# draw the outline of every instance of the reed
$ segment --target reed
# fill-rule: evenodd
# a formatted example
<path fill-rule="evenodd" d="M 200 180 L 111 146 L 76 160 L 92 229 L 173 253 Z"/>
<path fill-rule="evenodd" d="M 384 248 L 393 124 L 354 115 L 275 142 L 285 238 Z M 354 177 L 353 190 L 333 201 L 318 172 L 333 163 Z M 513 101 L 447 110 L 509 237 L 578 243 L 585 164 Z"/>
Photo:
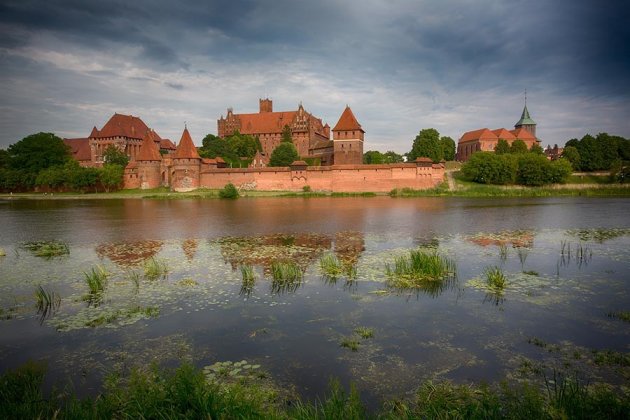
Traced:
<path fill-rule="evenodd" d="M 303 273 L 298 264 L 292 261 L 285 262 L 279 261 L 274 261 L 271 266 L 272 284 L 272 292 L 276 293 L 288 291 L 292 292 L 297 290 L 303 279 Z"/>
<path fill-rule="evenodd" d="M 360 343 L 359 342 L 356 338 L 352 337 L 345 337 L 339 342 L 340 347 L 347 348 L 354 352 L 357 352 L 359 348 Z"/>
<path fill-rule="evenodd" d="M 498 290 L 502 290 L 505 286 L 507 282 L 507 279 L 501 268 L 494 266 L 492 267 L 486 267 L 484 270 L 484 275 L 486 279 L 487 283 L 490 287 Z"/>
<path fill-rule="evenodd" d="M 48 291 L 39 284 L 35 292 L 36 304 L 38 312 L 41 316 L 41 320 L 45 319 L 49 315 L 55 312 L 59 307 L 61 302 L 61 298 L 56 292 L 52 291 Z"/>
<path fill-rule="evenodd" d="M 89 289 L 89 293 L 93 296 L 102 294 L 107 284 L 107 280 L 108 274 L 105 269 L 101 266 L 97 266 L 96 268 L 92 268 L 90 272 L 84 272 L 85 280 L 87 285 Z"/>
<path fill-rule="evenodd" d="M 364 339 L 368 339 L 374 337 L 374 330 L 371 328 L 361 326 L 354 329 L 354 332 L 362 338 Z"/>
<path fill-rule="evenodd" d="M 508 252 L 508 248 L 506 244 L 503 243 L 499 245 L 499 255 L 501 262 L 505 262 L 507 260 Z"/>
<path fill-rule="evenodd" d="M 169 269 L 166 261 L 158 259 L 152 257 L 146 261 L 145 260 L 144 269 L 145 278 L 151 280 L 155 280 L 159 278 L 164 278 L 167 276 Z"/>
<path fill-rule="evenodd" d="M 326 277 L 336 278 L 343 274 L 343 267 L 341 262 L 334 254 L 330 253 L 326 253 L 321 257 L 319 262 L 321 271 Z"/>
<path fill-rule="evenodd" d="M 455 271 L 455 265 L 452 260 L 435 252 L 430 253 L 420 250 L 411 250 L 408 256 L 401 256 L 396 258 L 393 266 L 386 264 L 386 273 L 389 278 L 388 285 L 399 288 L 425 288 L 428 282 L 433 282 L 440 283 L 447 277 L 454 275 Z"/>
<path fill-rule="evenodd" d="M 244 295 L 249 296 L 253 290 L 255 283 L 256 275 L 253 266 L 248 264 L 245 264 L 240 266 L 242 277 L 242 282 L 240 291 L 240 295 Z"/>

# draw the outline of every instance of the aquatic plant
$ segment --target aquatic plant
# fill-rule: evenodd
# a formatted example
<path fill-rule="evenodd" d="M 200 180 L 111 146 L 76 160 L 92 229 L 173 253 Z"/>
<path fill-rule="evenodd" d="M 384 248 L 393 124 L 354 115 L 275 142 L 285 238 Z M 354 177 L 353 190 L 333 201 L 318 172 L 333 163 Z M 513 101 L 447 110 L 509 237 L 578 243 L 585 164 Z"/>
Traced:
<path fill-rule="evenodd" d="M 320 259 L 320 268 L 323 274 L 328 277 L 335 278 L 341 275 L 343 271 L 342 264 L 339 260 L 334 254 L 330 253 L 325 253 Z"/>
<path fill-rule="evenodd" d="M 596 365 L 615 366 L 627 367 L 630 366 L 630 353 L 625 353 L 607 349 L 603 350 L 592 350 L 594 357 L 594 362 Z"/>
<path fill-rule="evenodd" d="M 523 271 L 523 273 L 527 275 L 537 276 L 540 274 L 536 271 L 532 270 L 527 270 L 529 271 Z"/>
<path fill-rule="evenodd" d="M 153 318 L 159 315 L 159 307 L 148 307 L 136 306 L 128 309 L 120 309 L 113 312 L 105 313 L 99 315 L 86 321 L 85 326 L 94 328 L 100 326 L 114 323 L 115 322 L 135 317 L 146 318 Z"/>
<path fill-rule="evenodd" d="M 98 267 L 92 268 L 90 272 L 84 272 L 85 281 L 89 289 L 89 294 L 92 296 L 96 296 L 102 294 L 107 284 L 107 280 L 108 274 L 105 269 L 101 266 L 96 266 Z"/>
<path fill-rule="evenodd" d="M 146 260 L 144 266 L 144 270 L 145 278 L 151 280 L 155 280 L 161 277 L 164 278 L 167 276 L 169 269 L 166 261 L 158 259 L 151 257 L 150 259 Z"/>
<path fill-rule="evenodd" d="M 267 375 L 260 369 L 260 364 L 250 364 L 247 360 L 242 360 L 238 362 L 227 361 L 217 362 L 212 365 L 206 366 L 202 369 L 206 381 L 211 384 L 219 382 L 224 383 L 232 381 L 241 381 L 254 378 L 261 379 Z"/>
<path fill-rule="evenodd" d="M 501 290 L 506 286 L 507 279 L 501 268 L 496 266 L 491 267 L 486 267 L 484 270 L 484 275 L 486 279 L 487 285 L 494 289 Z"/>
<path fill-rule="evenodd" d="M 352 337 L 343 337 L 339 343 L 340 347 L 347 348 L 354 352 L 357 352 L 359 348 L 360 343 L 359 342 L 356 338 Z"/>
<path fill-rule="evenodd" d="M 303 279 L 303 272 L 298 264 L 292 261 L 282 262 L 284 261 L 274 261 L 271 266 L 272 284 L 272 293 L 278 293 L 287 291 L 291 292 L 296 291 Z"/>
<path fill-rule="evenodd" d="M 529 250 L 525 248 L 521 247 L 520 246 L 517 250 L 518 257 L 521 264 L 521 268 L 523 269 L 525 263 L 529 253 Z"/>
<path fill-rule="evenodd" d="M 44 289 L 41 285 L 38 285 L 35 293 L 36 303 L 38 314 L 41 314 L 40 323 L 48 316 L 54 313 L 59 307 L 61 303 L 61 298 L 56 292 L 52 291 L 48 291 Z"/>
<path fill-rule="evenodd" d="M 131 271 L 127 273 L 128 280 L 129 279 L 134 285 L 136 290 L 138 290 L 140 285 L 140 274 L 137 272 L 135 271 Z"/>
<path fill-rule="evenodd" d="M 619 311 L 615 312 L 610 312 L 606 315 L 611 318 L 615 318 L 626 322 L 630 322 L 630 311 Z"/>
<path fill-rule="evenodd" d="M 242 264 L 240 268 L 242 276 L 242 282 L 240 291 L 240 295 L 244 295 L 249 296 L 253 290 L 255 282 L 256 276 L 253 266 L 248 264 Z"/>
<path fill-rule="evenodd" d="M 6 256 L 6 251 L 2 248 L 0 246 L 0 257 L 2 257 Z"/>
<path fill-rule="evenodd" d="M 374 335 L 374 329 L 362 326 L 360 326 L 356 328 L 353 331 L 363 339 L 368 339 L 373 337 Z"/>
<path fill-rule="evenodd" d="M 506 244 L 505 243 L 501 243 L 499 246 L 499 256 L 501 261 L 504 262 L 506 261 L 508 254 L 508 248 Z"/>
<path fill-rule="evenodd" d="M 403 289 L 416 288 L 425 288 L 428 283 L 435 283 L 439 284 L 447 277 L 454 275 L 455 271 L 455 265 L 452 260 L 435 252 L 430 253 L 420 250 L 411 250 L 408 256 L 401 256 L 396 258 L 393 267 L 386 263 L 386 274 L 388 277 L 388 285 L 392 287 Z"/>
<path fill-rule="evenodd" d="M 23 243 L 21 247 L 30 251 L 36 256 L 48 259 L 69 254 L 69 248 L 67 244 L 60 241 L 53 240 L 51 241 L 36 241 Z"/>

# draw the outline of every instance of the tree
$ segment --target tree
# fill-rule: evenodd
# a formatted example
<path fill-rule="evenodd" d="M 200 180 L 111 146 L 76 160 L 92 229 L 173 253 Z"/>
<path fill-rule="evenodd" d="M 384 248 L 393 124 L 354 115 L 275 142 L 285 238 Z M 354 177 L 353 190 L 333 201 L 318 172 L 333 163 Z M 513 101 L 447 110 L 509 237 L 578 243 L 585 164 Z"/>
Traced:
<path fill-rule="evenodd" d="M 221 157 L 227 161 L 235 160 L 238 158 L 227 140 L 209 133 L 202 141 L 202 146 L 199 150 L 200 156 L 204 158 L 212 158 Z"/>
<path fill-rule="evenodd" d="M 239 198 L 239 193 L 235 186 L 231 183 L 229 183 L 224 186 L 224 188 L 219 191 L 219 197 L 222 198 L 231 199 L 235 199 Z"/>
<path fill-rule="evenodd" d="M 537 143 L 536 143 L 532 145 L 529 151 L 532 153 L 539 155 L 544 155 L 544 151 L 542 147 Z"/>
<path fill-rule="evenodd" d="M 114 164 L 119 165 L 124 168 L 129 162 L 129 157 L 115 145 L 109 145 L 105 150 L 103 154 L 103 159 L 106 164 Z"/>
<path fill-rule="evenodd" d="M 461 171 L 465 178 L 478 183 L 495 184 L 511 184 L 515 182 L 518 167 L 516 157 L 510 154 L 500 155 L 490 152 L 476 152 L 471 155 L 469 160 L 462 166 Z"/>
<path fill-rule="evenodd" d="M 510 153 L 515 154 L 527 153 L 528 149 L 524 141 L 519 139 L 517 139 L 511 144 L 510 149 Z"/>
<path fill-rule="evenodd" d="M 257 151 L 262 151 L 262 147 L 258 138 L 248 135 L 243 135 L 235 131 L 235 134 L 227 138 L 226 141 L 233 154 L 240 158 L 241 157 L 250 158 L 250 159 L 254 157 Z"/>
<path fill-rule="evenodd" d="M 388 164 L 393 163 L 400 163 L 404 162 L 403 156 L 392 151 L 387 151 L 387 152 L 383 154 L 383 162 Z"/>
<path fill-rule="evenodd" d="M 9 166 L 10 156 L 7 150 L 1 149 L 0 150 L 0 168 L 8 168 Z"/>
<path fill-rule="evenodd" d="M 529 186 L 540 186 L 549 183 L 548 167 L 550 166 L 550 162 L 543 156 L 528 153 L 524 154 L 520 154 L 518 158 L 518 162 L 517 183 Z"/>
<path fill-rule="evenodd" d="M 414 140 L 411 151 L 407 155 L 409 161 L 413 161 L 419 157 L 428 157 L 434 162 L 440 162 L 443 158 L 443 151 L 440 142 L 439 132 L 432 128 L 421 130 Z"/>
<path fill-rule="evenodd" d="M 510 146 L 508 142 L 504 139 L 499 139 L 494 149 L 495 153 L 500 154 L 506 154 L 510 153 Z"/>
<path fill-rule="evenodd" d="M 299 159 L 299 157 L 296 147 L 291 143 L 285 142 L 281 142 L 273 151 L 270 157 L 270 161 L 269 166 L 276 167 L 280 167 L 289 166 L 293 162 Z"/>
<path fill-rule="evenodd" d="M 290 127 L 287 125 L 283 126 L 281 142 L 285 142 L 292 143 L 292 135 Z"/>
<path fill-rule="evenodd" d="M 10 157 L 9 162 L 11 168 L 25 171 L 33 174 L 37 174 L 41 170 L 52 166 L 63 165 L 71 156 L 70 148 L 64 143 L 62 139 L 51 133 L 40 132 L 26 137 L 18 142 L 9 146 L 7 151 Z"/>
<path fill-rule="evenodd" d="M 105 188 L 106 192 L 110 192 L 110 189 L 115 189 L 119 187 L 122 183 L 124 170 L 120 165 L 112 164 L 108 164 L 103 166 L 100 171 L 99 178 L 100 182 Z"/>
<path fill-rule="evenodd" d="M 452 161 L 455 159 L 456 147 L 455 141 L 451 137 L 445 136 L 440 138 L 440 142 L 442 150 L 443 159 L 447 161 Z"/>
<path fill-rule="evenodd" d="M 380 164 L 384 163 L 384 156 L 378 151 L 368 151 L 364 153 L 363 158 L 363 163 L 366 164 Z"/>
<path fill-rule="evenodd" d="M 565 146 L 563 151 L 561 157 L 567 160 L 571 165 L 574 170 L 580 170 L 580 155 L 576 147 L 572 146 Z"/>

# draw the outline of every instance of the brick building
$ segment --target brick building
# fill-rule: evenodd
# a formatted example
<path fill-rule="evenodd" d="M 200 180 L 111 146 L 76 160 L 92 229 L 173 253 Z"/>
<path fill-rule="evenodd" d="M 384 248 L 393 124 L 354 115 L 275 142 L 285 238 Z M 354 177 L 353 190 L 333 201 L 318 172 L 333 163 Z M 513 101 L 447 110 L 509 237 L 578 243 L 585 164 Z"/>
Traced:
<path fill-rule="evenodd" d="M 458 142 L 456 160 L 460 161 L 464 161 L 468 160 L 471 154 L 477 151 L 494 151 L 497 144 L 500 139 L 505 140 L 510 145 L 516 140 L 522 140 L 529 149 L 535 144 L 540 144 L 540 140 L 536 136 L 536 124 L 530 115 L 526 105 L 525 104 L 521 117 L 514 127 L 514 130 L 507 130 L 503 128 L 492 130 L 485 128 L 475 130 L 464 133 Z"/>

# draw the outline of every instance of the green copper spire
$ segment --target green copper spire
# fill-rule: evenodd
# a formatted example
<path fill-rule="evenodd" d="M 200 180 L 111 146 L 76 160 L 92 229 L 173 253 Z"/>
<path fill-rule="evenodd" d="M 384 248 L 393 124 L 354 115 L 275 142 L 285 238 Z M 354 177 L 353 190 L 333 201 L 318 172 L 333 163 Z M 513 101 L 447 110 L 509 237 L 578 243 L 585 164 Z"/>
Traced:
<path fill-rule="evenodd" d="M 520 119 L 515 125 L 516 128 L 520 127 L 524 125 L 536 125 L 536 123 L 532 120 L 530 116 L 526 105 L 525 105 Z"/>

